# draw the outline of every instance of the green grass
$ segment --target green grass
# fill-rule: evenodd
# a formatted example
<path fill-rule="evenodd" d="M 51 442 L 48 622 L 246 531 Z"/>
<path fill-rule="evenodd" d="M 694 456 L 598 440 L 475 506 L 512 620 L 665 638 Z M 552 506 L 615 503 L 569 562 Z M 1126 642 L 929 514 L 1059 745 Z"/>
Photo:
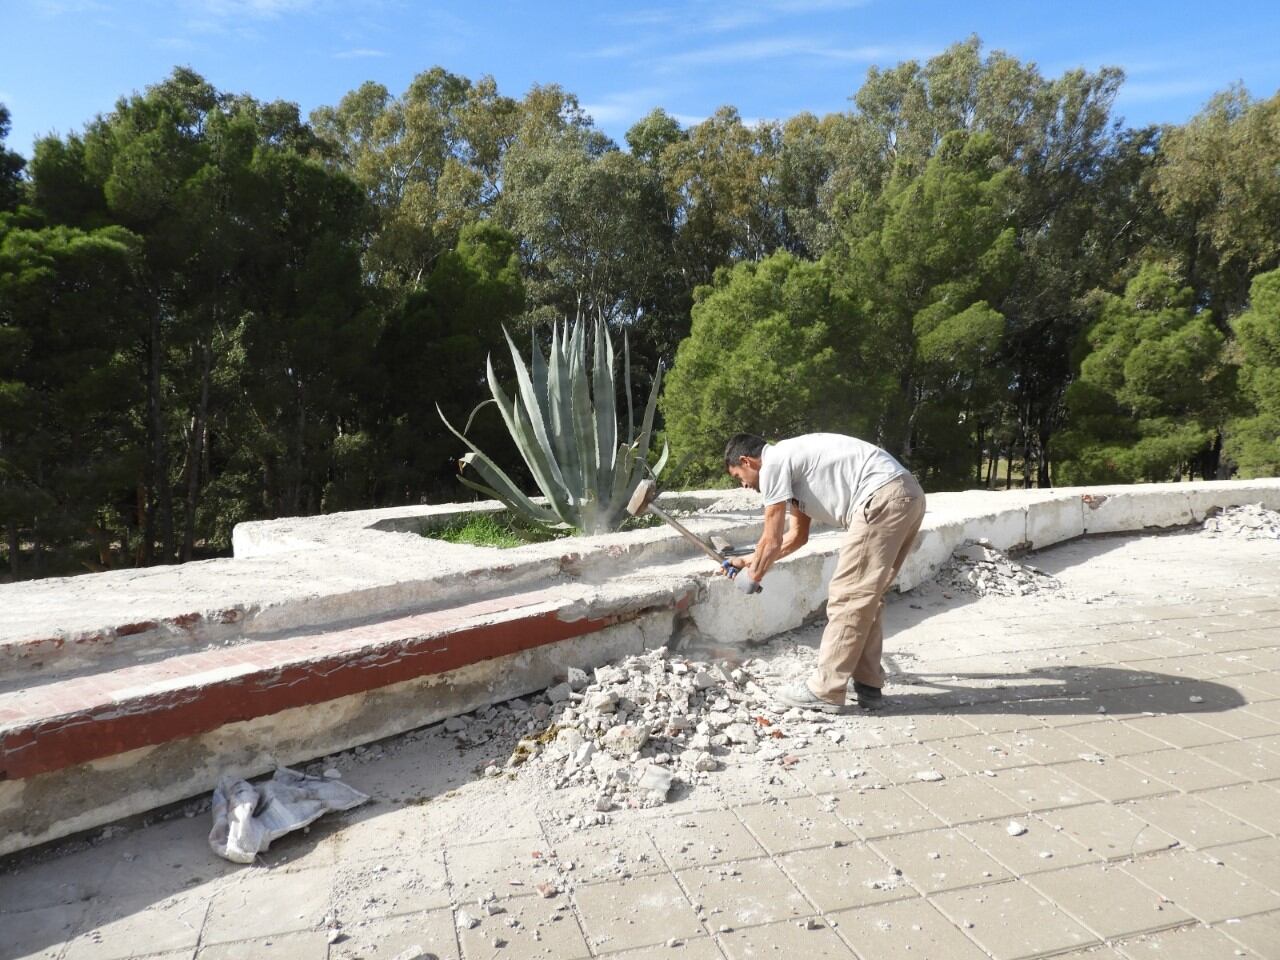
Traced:
<path fill-rule="evenodd" d="M 503 511 L 496 513 L 479 513 L 466 517 L 459 517 L 442 527 L 429 527 L 422 532 L 423 536 L 453 543 L 500 548 L 512 548 L 532 543 L 545 542 L 574 535 L 575 530 L 546 530 Z M 651 513 L 628 519 L 620 526 L 622 532 L 659 526 L 663 522 Z"/>
<path fill-rule="evenodd" d="M 505 512 L 495 513 L 478 513 L 468 517 L 455 519 L 444 527 L 424 530 L 423 535 L 430 538 L 443 540 L 447 542 L 499 548 L 510 548 L 538 542 L 545 542 L 568 535 L 568 531 L 561 533 L 547 530 L 514 518 Z"/>

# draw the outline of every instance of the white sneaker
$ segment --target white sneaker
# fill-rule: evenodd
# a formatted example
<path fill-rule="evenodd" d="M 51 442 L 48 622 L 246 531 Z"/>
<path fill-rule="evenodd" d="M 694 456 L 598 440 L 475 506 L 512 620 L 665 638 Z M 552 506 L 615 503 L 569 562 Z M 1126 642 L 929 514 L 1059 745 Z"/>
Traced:
<path fill-rule="evenodd" d="M 806 683 L 802 682 L 779 689 L 775 694 L 775 698 L 787 706 L 833 714 L 840 714 L 846 711 L 845 705 L 835 704 L 820 698 L 811 692 Z"/>

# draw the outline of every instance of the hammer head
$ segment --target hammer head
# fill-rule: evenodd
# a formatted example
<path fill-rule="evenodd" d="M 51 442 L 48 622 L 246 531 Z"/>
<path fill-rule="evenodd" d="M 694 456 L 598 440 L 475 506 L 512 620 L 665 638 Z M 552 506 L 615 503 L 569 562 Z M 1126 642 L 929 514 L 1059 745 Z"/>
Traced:
<path fill-rule="evenodd" d="M 626 507 L 628 513 L 633 516 L 638 516 L 645 512 L 657 495 L 656 483 L 652 479 L 646 478 L 641 480 Z"/>

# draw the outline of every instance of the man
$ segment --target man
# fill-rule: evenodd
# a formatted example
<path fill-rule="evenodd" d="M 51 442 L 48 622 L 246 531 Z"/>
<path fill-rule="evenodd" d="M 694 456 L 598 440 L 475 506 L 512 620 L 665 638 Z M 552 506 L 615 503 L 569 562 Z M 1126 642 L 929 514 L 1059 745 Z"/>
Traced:
<path fill-rule="evenodd" d="M 877 706 L 885 678 L 881 663 L 883 598 L 912 547 L 925 511 L 925 496 L 918 482 L 895 458 L 881 448 L 852 437 L 835 434 L 808 434 L 768 445 L 760 436 L 745 433 L 734 436 L 725 448 L 725 467 L 744 486 L 761 492 L 764 506 L 764 530 L 751 556 L 734 559 L 729 574 L 746 593 L 755 592 L 773 564 L 806 544 L 812 520 L 847 529 L 830 585 L 827 606 L 828 623 L 821 639 L 816 670 L 805 682 L 783 689 L 777 696 L 786 705 L 839 714 L 844 708 L 850 678 L 860 706 Z M 788 505 L 792 522 L 786 530 Z"/>

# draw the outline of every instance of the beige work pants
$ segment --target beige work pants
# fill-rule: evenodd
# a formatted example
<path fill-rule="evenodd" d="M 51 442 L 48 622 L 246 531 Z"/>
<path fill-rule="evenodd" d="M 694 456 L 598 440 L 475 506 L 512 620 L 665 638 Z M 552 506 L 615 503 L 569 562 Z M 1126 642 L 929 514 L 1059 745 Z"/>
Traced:
<path fill-rule="evenodd" d="M 821 639 L 817 669 L 808 681 L 809 690 L 817 696 L 834 704 L 844 704 L 849 678 L 877 688 L 884 686 L 884 671 L 881 663 L 883 598 L 913 546 L 925 511 L 925 494 L 913 476 L 903 475 L 878 488 L 857 511 L 844 538 L 830 585 L 827 606 L 828 623 Z"/>

